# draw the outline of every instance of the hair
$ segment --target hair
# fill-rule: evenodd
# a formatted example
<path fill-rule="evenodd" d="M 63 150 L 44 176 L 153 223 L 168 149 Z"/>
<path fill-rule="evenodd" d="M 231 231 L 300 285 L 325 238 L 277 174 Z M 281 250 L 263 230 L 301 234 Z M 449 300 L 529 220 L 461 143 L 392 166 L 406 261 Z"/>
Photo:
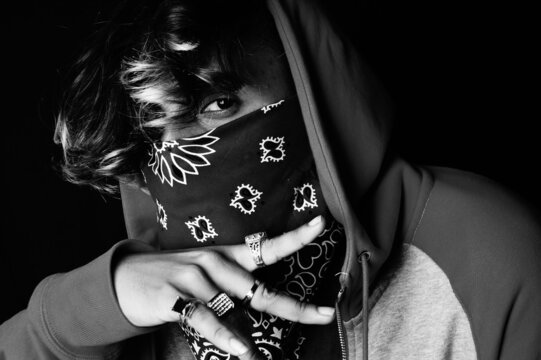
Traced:
<path fill-rule="evenodd" d="M 102 22 L 89 40 L 85 50 L 71 70 L 57 117 L 55 136 L 55 142 L 63 147 L 61 167 L 64 178 L 73 183 L 87 185 L 105 193 L 116 194 L 119 182 L 139 183 L 142 162 L 146 155 L 149 142 L 159 140 L 165 127 L 194 121 L 198 96 L 210 87 L 228 86 L 238 89 L 251 81 L 251 75 L 246 71 L 245 58 L 259 46 L 280 50 L 281 46 L 270 15 L 263 6 L 264 1 L 244 0 L 227 1 L 215 0 L 124 0 L 118 6 L 109 20 Z M 225 79 L 216 79 L 216 72 L 231 74 Z"/>

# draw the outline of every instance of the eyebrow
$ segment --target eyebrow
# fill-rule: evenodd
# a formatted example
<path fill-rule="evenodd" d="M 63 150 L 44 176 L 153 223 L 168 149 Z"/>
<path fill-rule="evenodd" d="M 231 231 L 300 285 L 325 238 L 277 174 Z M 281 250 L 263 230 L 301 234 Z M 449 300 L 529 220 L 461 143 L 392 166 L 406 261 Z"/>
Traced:
<path fill-rule="evenodd" d="M 245 85 L 247 84 L 247 79 L 239 74 L 234 72 L 229 71 L 213 70 L 203 70 L 199 73 L 194 75 L 210 87 L 215 91 L 233 92 L 237 91 Z"/>

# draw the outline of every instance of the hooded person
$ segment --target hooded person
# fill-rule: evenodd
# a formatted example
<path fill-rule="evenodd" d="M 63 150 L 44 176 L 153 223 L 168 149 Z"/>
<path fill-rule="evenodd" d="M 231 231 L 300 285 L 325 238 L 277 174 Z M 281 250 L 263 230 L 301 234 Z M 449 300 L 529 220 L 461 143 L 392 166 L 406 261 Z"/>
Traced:
<path fill-rule="evenodd" d="M 127 358 L 132 359 L 166 359 L 195 357 L 205 359 L 229 358 L 186 328 L 171 326 L 144 328 L 130 324 L 119 307 L 112 274 L 119 258 L 130 253 L 180 249 L 242 242 L 243 236 L 265 230 L 270 237 L 291 230 L 321 213 L 326 219 L 326 229 L 313 243 L 276 265 L 256 270 L 255 274 L 299 299 L 332 304 L 336 310 L 336 320 L 326 325 L 296 325 L 249 309 L 249 321 L 259 324 L 250 334 L 267 358 L 336 359 L 532 359 L 540 356 L 541 318 L 538 313 L 541 302 L 541 229 L 535 214 L 508 192 L 486 178 L 453 169 L 414 166 L 390 150 L 389 141 L 391 115 L 384 95 L 347 39 L 339 34 L 317 4 L 306 0 L 268 0 L 267 5 L 286 56 L 295 89 L 293 96 L 271 103 L 229 123 L 194 136 L 164 138 L 145 149 L 141 168 L 148 192 L 124 184 L 120 185 L 128 238 L 91 263 L 69 273 L 47 277 L 35 290 L 28 308 L 2 325 L 0 333 L 0 354 L 7 359 Z M 306 258 L 312 264 L 302 279 Z M 317 279 L 311 287 L 305 278 Z"/>

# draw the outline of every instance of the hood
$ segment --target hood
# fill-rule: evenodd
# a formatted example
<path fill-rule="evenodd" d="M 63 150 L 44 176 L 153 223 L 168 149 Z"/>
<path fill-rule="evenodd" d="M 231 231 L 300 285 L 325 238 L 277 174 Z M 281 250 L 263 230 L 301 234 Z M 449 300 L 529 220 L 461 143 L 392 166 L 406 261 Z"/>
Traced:
<path fill-rule="evenodd" d="M 419 213 L 419 205 L 431 182 L 426 173 L 413 167 L 391 153 L 388 145 L 391 129 L 390 107 L 383 92 L 350 42 L 338 33 L 324 13 L 312 0 L 268 0 L 268 7 L 273 16 L 289 62 L 324 198 L 333 216 L 344 225 L 347 241 L 345 260 L 339 276 L 343 294 L 340 306 L 343 318 L 347 320 L 357 314 L 361 307 L 362 277 L 359 259 L 361 253 L 369 252 L 369 272 L 372 284 L 389 257 L 394 246 L 412 235 Z M 150 197 L 137 190 L 121 185 L 121 192 L 128 237 L 151 242 L 155 242 L 156 223 L 155 206 Z"/>

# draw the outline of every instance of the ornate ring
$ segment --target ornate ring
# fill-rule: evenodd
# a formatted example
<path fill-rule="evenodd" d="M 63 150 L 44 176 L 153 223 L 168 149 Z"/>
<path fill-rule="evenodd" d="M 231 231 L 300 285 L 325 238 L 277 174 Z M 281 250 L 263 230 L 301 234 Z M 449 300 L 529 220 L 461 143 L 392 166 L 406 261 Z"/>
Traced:
<path fill-rule="evenodd" d="M 263 260 L 262 256 L 261 243 L 267 239 L 267 234 L 264 232 L 259 232 L 246 236 L 245 237 L 245 242 L 248 247 L 249 248 L 255 263 L 257 267 L 263 267 L 266 265 Z"/>
<path fill-rule="evenodd" d="M 222 292 L 212 298 L 206 305 L 215 312 L 218 317 L 222 317 L 224 315 L 229 311 L 234 308 L 234 303 L 226 293 Z"/>
<path fill-rule="evenodd" d="M 242 301 L 243 306 L 249 306 L 250 303 L 256 291 L 260 285 L 261 283 L 262 282 L 256 279 L 253 285 Z"/>
<path fill-rule="evenodd" d="M 192 298 L 185 300 L 180 296 L 178 296 L 173 307 L 172 306 L 172 311 L 179 313 L 179 320 L 181 325 L 185 325 L 188 320 L 190 319 L 196 309 L 198 305 L 205 305 L 202 301 L 198 299 Z"/>

